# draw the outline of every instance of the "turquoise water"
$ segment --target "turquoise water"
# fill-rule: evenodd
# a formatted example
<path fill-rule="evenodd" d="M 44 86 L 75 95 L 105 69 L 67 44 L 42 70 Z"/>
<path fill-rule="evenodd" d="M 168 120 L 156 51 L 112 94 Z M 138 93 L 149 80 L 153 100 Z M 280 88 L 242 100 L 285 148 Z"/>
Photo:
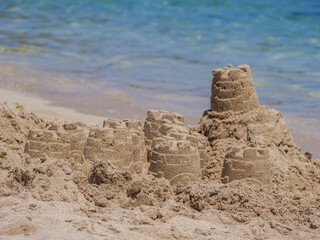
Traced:
<path fill-rule="evenodd" d="M 0 82 L 9 84 L 13 82 L 28 85 L 28 89 L 39 90 L 52 94 L 57 93 L 81 96 L 109 95 L 120 99 L 127 97 L 126 106 L 134 105 L 142 110 L 151 107 L 163 108 L 198 117 L 209 105 L 212 68 L 222 67 L 230 63 L 234 66 L 244 63 L 251 65 L 254 79 L 261 103 L 289 113 L 298 114 L 318 119 L 320 111 L 320 1 L 315 0 L 221 1 L 200 0 L 196 1 L 160 1 L 148 0 L 134 1 L 92 0 L 72 1 L 0 0 L 0 65 L 5 73 L 0 74 Z M 108 107 L 108 103 L 88 101 L 102 109 Z"/>

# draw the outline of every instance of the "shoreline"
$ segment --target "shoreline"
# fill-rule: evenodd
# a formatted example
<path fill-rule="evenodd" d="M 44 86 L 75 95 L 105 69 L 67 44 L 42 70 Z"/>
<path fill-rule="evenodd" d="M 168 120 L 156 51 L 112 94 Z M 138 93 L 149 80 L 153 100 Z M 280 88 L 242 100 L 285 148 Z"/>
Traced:
<path fill-rule="evenodd" d="M 17 104 L 22 105 L 26 111 L 34 113 L 47 120 L 77 121 L 81 121 L 91 125 L 100 125 L 105 120 L 109 118 L 115 118 L 112 114 L 108 113 L 104 116 L 89 114 L 81 112 L 69 107 L 60 106 L 55 104 L 51 101 L 35 95 L 31 93 L 20 92 L 16 90 L 0 88 L 0 103 L 6 102 L 10 108 L 16 108 Z M 293 117 L 289 115 L 283 114 L 291 132 L 297 144 L 301 147 L 302 153 L 309 151 L 313 153 L 313 158 L 316 160 L 320 160 L 320 150 L 318 147 L 320 144 L 320 124 L 316 123 L 316 119 L 299 118 Z M 197 123 L 201 116 L 187 119 L 187 121 L 193 125 Z M 145 118 L 140 114 L 138 118 L 136 114 L 131 119 L 136 118 L 144 122 Z"/>
<path fill-rule="evenodd" d="M 8 107 L 15 109 L 17 104 L 22 105 L 26 111 L 35 113 L 40 117 L 46 120 L 53 121 L 53 120 L 74 121 L 82 121 L 92 125 L 100 124 L 106 117 L 92 115 L 81 113 L 75 110 L 70 108 L 52 105 L 50 101 L 33 95 L 12 90 L 0 88 L 0 102 L 2 103 L 7 102 Z"/>

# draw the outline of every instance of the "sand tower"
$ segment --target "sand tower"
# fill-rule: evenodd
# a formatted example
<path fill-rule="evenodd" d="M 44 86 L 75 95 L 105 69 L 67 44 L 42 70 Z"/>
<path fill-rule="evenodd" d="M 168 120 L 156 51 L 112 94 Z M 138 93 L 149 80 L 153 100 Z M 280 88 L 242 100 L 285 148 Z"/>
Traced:
<path fill-rule="evenodd" d="M 133 143 L 132 136 L 127 129 L 98 128 L 94 128 L 90 130 L 86 145 L 85 146 L 84 153 L 85 159 L 92 162 L 103 161 L 107 161 L 112 163 L 122 169 L 132 172 L 133 168 Z"/>
<path fill-rule="evenodd" d="M 192 128 L 184 125 L 184 116 L 176 113 L 170 113 L 166 111 L 160 111 L 148 110 L 148 116 L 145 122 L 144 130 L 146 137 L 146 143 L 148 151 L 148 156 L 150 163 L 149 171 L 156 176 L 164 176 L 172 182 L 176 183 L 180 181 L 184 183 L 191 180 L 199 179 L 199 175 L 198 171 L 200 171 L 200 179 L 204 176 L 205 172 L 206 153 L 207 141 L 206 137 L 198 133 Z M 194 148 L 196 153 L 192 153 L 193 159 L 193 163 L 188 163 L 191 169 L 195 166 L 201 170 L 193 170 L 185 172 L 189 177 L 179 177 L 188 167 L 181 165 L 180 171 L 178 162 L 186 157 L 183 149 L 180 153 L 174 149 L 173 153 L 162 153 L 157 146 L 156 146 L 159 142 L 163 145 L 168 144 L 169 149 L 175 144 L 180 144 L 179 146 L 183 143 L 187 146 Z M 173 154 L 175 159 L 180 159 L 175 162 L 174 168 L 168 163 L 162 163 L 162 158 L 158 158 L 159 154 L 163 154 L 165 159 L 166 154 Z M 174 176 L 173 169 L 175 169 L 177 177 L 172 180 Z M 193 177 L 190 177 L 191 174 L 197 174 Z M 157 174 L 158 169 L 162 173 Z M 158 164 L 157 161 L 161 161 Z"/>
<path fill-rule="evenodd" d="M 199 153 L 200 159 L 199 158 L 200 164 L 200 168 L 201 178 L 203 178 L 205 174 L 206 153 L 207 142 L 207 138 L 204 136 L 198 133 L 188 134 L 186 133 L 172 132 L 167 135 L 177 140 L 180 140 L 189 141 L 194 144 L 197 148 Z"/>
<path fill-rule="evenodd" d="M 259 107 L 258 96 L 257 96 L 253 80 L 251 74 L 250 66 L 244 64 L 234 68 L 230 65 L 223 68 L 214 69 L 212 72 L 213 77 L 212 81 L 211 102 L 211 110 L 219 112 L 228 111 L 244 111 L 257 108 Z"/>
<path fill-rule="evenodd" d="M 69 135 L 63 128 L 60 124 L 55 124 L 50 126 L 46 129 L 38 130 L 30 130 L 28 136 L 25 148 L 25 152 L 28 153 L 31 158 L 39 158 L 46 154 L 50 157 L 60 159 L 65 159 L 71 157 L 71 147 Z"/>
<path fill-rule="evenodd" d="M 80 126 L 81 124 L 77 122 L 70 122 L 62 124 L 63 123 L 51 124 L 45 129 L 37 130 L 30 130 L 28 136 L 25 148 L 25 152 L 29 154 L 32 158 L 36 158 L 41 157 L 45 152 L 49 157 L 61 159 L 68 158 L 72 158 L 76 161 L 81 161 L 87 136 L 86 135 L 84 129 Z"/>
<path fill-rule="evenodd" d="M 124 170 L 134 173 L 142 173 L 142 167 L 143 161 L 146 162 L 146 152 L 144 142 L 144 136 L 141 122 L 128 120 L 123 121 L 115 119 L 109 119 L 103 122 L 103 128 L 94 128 L 90 130 L 88 139 L 84 151 L 84 155 L 86 159 L 93 162 L 96 161 L 107 161 Z"/>
<path fill-rule="evenodd" d="M 197 146 L 192 143 L 192 142 L 184 140 L 177 140 L 171 137 L 164 137 L 155 139 L 155 145 L 151 155 L 151 161 L 149 171 L 152 174 L 157 177 L 164 177 L 169 180 L 171 184 L 175 184 L 180 183 L 185 184 L 190 181 L 197 181 L 201 179 L 200 161 L 200 157 Z"/>
<path fill-rule="evenodd" d="M 271 165 L 269 157 L 269 148 L 242 148 L 235 147 L 226 153 L 222 171 L 222 182 L 226 183 L 230 182 L 234 180 L 238 180 L 245 179 L 249 181 L 258 183 L 262 185 L 267 185 L 270 183 L 271 173 Z"/>

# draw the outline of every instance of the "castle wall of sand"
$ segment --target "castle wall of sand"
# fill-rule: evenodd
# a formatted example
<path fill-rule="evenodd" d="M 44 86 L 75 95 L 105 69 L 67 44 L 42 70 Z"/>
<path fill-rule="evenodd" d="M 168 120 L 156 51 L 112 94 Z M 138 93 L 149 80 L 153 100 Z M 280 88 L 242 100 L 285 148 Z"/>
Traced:
<path fill-rule="evenodd" d="M 79 162 L 83 160 L 83 154 L 87 138 L 87 135 L 83 127 L 81 127 L 81 123 L 77 122 L 68 122 L 63 125 L 63 127 L 68 134 L 69 136 L 71 153 L 70 151 L 71 157 L 75 160 L 73 161 Z"/>
<path fill-rule="evenodd" d="M 147 165 L 147 156 L 144 139 L 145 140 L 141 122 L 137 121 L 125 120 L 123 121 L 115 119 L 109 119 L 103 122 L 103 128 L 90 129 L 88 140 L 84 150 L 84 157 L 88 160 L 92 161 L 98 159 L 101 161 L 111 162 L 118 167 L 129 172 L 141 174 L 143 171 L 143 165 Z"/>
<path fill-rule="evenodd" d="M 145 145 L 145 140 L 141 122 L 138 121 L 109 119 L 103 122 L 103 128 L 95 127 L 90 127 L 88 135 L 81 126 L 81 123 L 73 122 L 62 123 L 50 125 L 47 128 L 39 130 L 30 129 L 25 148 L 25 152 L 32 158 L 40 158 L 46 155 L 51 158 L 64 159 L 71 159 L 75 162 L 92 161 L 105 161 L 113 164 L 121 169 L 134 173 L 142 174 L 142 165 L 147 163 L 147 155 Z"/>
<path fill-rule="evenodd" d="M 111 162 L 116 166 L 127 171 L 132 172 L 136 170 L 141 173 L 141 164 L 135 161 L 135 157 L 137 157 L 133 155 L 133 138 L 131 133 L 125 128 L 121 129 L 103 128 L 94 128 L 90 130 L 86 145 L 85 144 L 84 155 L 85 159 L 91 161 L 100 161 Z"/>

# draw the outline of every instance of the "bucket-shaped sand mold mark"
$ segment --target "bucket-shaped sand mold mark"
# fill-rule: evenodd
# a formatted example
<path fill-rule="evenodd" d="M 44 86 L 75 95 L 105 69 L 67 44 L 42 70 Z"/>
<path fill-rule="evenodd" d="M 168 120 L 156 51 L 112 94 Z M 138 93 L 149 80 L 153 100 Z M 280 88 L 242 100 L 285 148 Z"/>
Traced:
<path fill-rule="evenodd" d="M 203 178 L 205 174 L 206 153 L 207 142 L 208 142 L 206 137 L 201 134 L 197 133 L 192 133 L 192 134 L 176 132 L 171 132 L 169 135 L 169 136 L 174 138 L 177 140 L 183 140 L 192 142 L 195 146 L 197 146 L 200 158 L 200 164 L 201 178 Z"/>
<path fill-rule="evenodd" d="M 184 125 L 184 116 L 180 114 L 176 113 L 171 113 L 167 111 L 157 110 L 148 110 L 147 117 L 145 121 L 144 128 L 144 132 L 146 140 L 145 140 L 147 151 L 149 162 L 151 157 L 153 146 L 154 148 L 154 141 L 153 141 L 155 138 L 164 136 L 170 129 L 179 127 L 184 129 L 184 131 L 187 131 L 185 126 Z"/>
<path fill-rule="evenodd" d="M 148 158 L 150 162 L 151 160 L 155 145 L 160 141 L 164 139 L 168 140 L 171 138 L 177 140 L 181 140 L 188 141 L 195 145 L 197 149 L 200 156 L 200 160 L 201 178 L 203 178 L 205 174 L 206 154 L 206 149 L 208 141 L 206 137 L 200 134 L 193 129 L 188 126 L 184 126 L 184 116 L 180 114 L 176 113 L 172 113 L 165 111 L 161 111 L 149 110 L 147 118 L 145 122 L 144 129 L 145 134 L 146 138 L 146 145 L 148 152 Z"/>

